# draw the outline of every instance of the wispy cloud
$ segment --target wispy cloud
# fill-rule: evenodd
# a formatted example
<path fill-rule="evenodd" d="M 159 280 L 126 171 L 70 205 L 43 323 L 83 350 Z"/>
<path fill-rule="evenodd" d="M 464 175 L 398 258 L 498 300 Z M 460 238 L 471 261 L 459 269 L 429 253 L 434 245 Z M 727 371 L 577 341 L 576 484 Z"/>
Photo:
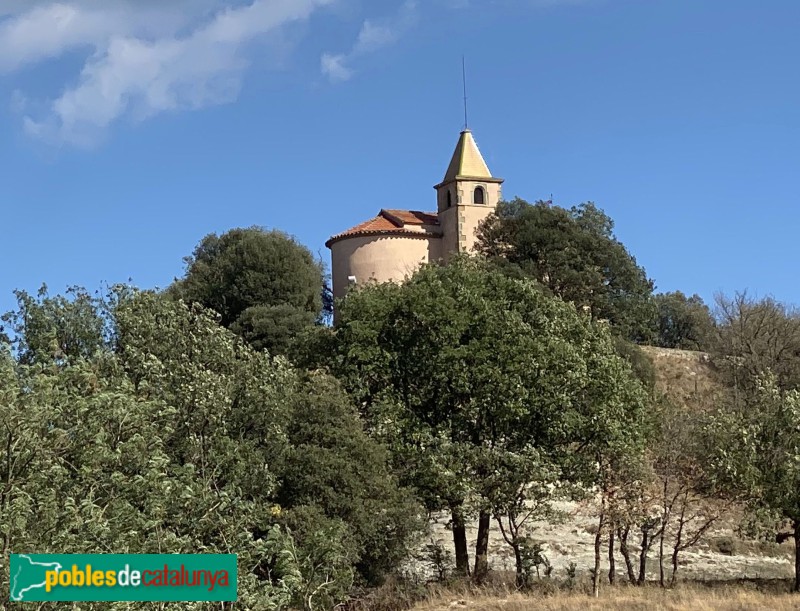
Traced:
<path fill-rule="evenodd" d="M 0 72 L 11 72 L 78 47 L 88 47 L 91 53 L 82 70 L 78 82 L 48 104 L 42 116 L 24 116 L 24 127 L 29 134 L 52 142 L 89 146 L 98 142 L 110 125 L 123 116 L 144 119 L 165 111 L 198 108 L 232 101 L 237 96 L 246 59 L 243 49 L 251 42 L 292 22 L 308 18 L 315 10 L 334 0 L 250 0 L 247 4 L 226 5 L 219 0 L 175 0 L 169 3 L 152 0 L 109 0 L 102 5 L 86 0 L 40 5 L 12 14 L 0 22 Z"/>
<path fill-rule="evenodd" d="M 76 51 L 85 58 L 79 72 L 64 76 L 60 92 L 49 99 L 31 91 L 15 89 L 7 108 L 20 115 L 27 134 L 51 143 L 91 146 L 101 141 L 111 126 L 122 119 L 143 120 L 163 112 L 200 108 L 232 102 L 238 97 L 253 41 L 269 40 L 292 22 L 305 20 L 322 7 L 340 0 L 0 0 L 0 78 L 27 70 L 40 63 Z M 392 14 L 364 20 L 354 42 L 343 51 L 329 51 L 320 57 L 320 70 L 329 81 L 339 83 L 351 79 L 365 57 L 398 42 L 416 23 L 423 8 L 417 0 L 394 0 L 401 3 Z M 497 2 L 539 6 L 592 2 L 600 0 L 491 0 Z M 450 9 L 481 8 L 486 0 L 432 0 Z"/>
<path fill-rule="evenodd" d="M 8 73 L 79 47 L 86 47 L 100 52 L 111 37 L 133 36 L 151 39 L 173 35 L 210 12 L 224 7 L 224 0 L 172 0 L 168 2 L 156 2 L 152 0 L 107 0 L 100 2 L 93 0 L 68 0 L 58 1 L 32 0 L 3 0 L 0 4 L 0 73 Z"/>
<path fill-rule="evenodd" d="M 348 81 L 353 75 L 355 70 L 350 65 L 359 58 L 396 42 L 415 23 L 417 16 L 418 4 L 416 0 L 406 0 L 397 13 L 388 18 L 377 20 L 365 20 L 357 37 L 350 51 L 346 53 L 324 53 L 321 58 L 321 69 L 324 75 L 334 82 Z"/>

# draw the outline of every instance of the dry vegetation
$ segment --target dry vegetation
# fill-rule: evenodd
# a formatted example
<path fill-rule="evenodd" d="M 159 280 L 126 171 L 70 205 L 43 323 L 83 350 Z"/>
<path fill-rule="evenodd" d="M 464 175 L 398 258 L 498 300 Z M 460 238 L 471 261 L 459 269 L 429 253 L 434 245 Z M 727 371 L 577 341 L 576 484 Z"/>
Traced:
<path fill-rule="evenodd" d="M 642 588 L 606 588 L 597 599 L 581 593 L 559 593 L 549 596 L 529 596 L 519 593 L 510 593 L 506 595 L 474 595 L 460 596 L 456 594 L 441 593 L 429 600 L 412 607 L 413 611 L 456 611 L 460 609 L 475 611 L 594 611 L 618 609 L 637 611 L 711 611 L 737 611 L 761 609 L 784 611 L 800 609 L 800 596 L 789 594 L 771 594 L 738 587 L 698 588 L 685 586 L 674 590 L 663 590 L 654 587 Z"/>
<path fill-rule="evenodd" d="M 723 389 L 715 379 L 713 366 L 708 355 L 704 353 L 691 351 L 642 346 L 642 350 L 654 363 L 656 378 L 656 389 L 678 404 L 702 408 L 711 407 L 718 399 Z"/>

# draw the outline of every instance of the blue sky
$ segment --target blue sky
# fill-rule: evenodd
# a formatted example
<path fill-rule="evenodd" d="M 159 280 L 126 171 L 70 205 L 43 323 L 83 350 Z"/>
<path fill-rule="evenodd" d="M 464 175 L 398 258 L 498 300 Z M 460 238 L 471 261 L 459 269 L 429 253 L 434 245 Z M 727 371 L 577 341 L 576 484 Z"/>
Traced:
<path fill-rule="evenodd" d="M 460 56 L 467 55 L 471 127 L 493 173 L 506 178 L 504 194 L 568 206 L 592 199 L 615 219 L 617 233 L 662 291 L 681 290 L 712 300 L 714 292 L 744 290 L 800 304 L 796 272 L 800 218 L 800 79 L 798 74 L 800 5 L 796 0 L 372 0 L 105 0 L 0 0 L 0 312 L 13 305 L 13 288 L 35 289 L 44 281 L 54 293 L 76 283 L 90 288 L 130 279 L 141 287 L 165 286 L 183 272 L 183 259 L 206 233 L 259 224 L 288 231 L 328 261 L 325 238 L 388 208 L 435 209 L 433 185 L 442 179 L 462 124 Z"/>

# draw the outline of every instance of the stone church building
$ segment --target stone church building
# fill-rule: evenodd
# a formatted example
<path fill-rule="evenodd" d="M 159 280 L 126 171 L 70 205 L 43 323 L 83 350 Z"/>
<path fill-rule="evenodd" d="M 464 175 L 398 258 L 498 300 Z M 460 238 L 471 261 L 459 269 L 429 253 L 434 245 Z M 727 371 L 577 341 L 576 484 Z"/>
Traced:
<path fill-rule="evenodd" d="M 332 254 L 332 276 L 334 297 L 341 298 L 352 285 L 373 282 L 402 281 L 414 272 L 422 263 L 447 259 L 451 254 L 472 251 L 476 240 L 476 230 L 480 222 L 493 212 L 502 197 L 501 187 L 503 179 L 493 177 L 479 150 L 470 130 L 466 128 L 461 134 L 451 161 L 442 182 L 435 186 L 437 201 L 436 212 L 409 210 L 381 209 L 377 216 L 330 238 L 326 243 Z"/>

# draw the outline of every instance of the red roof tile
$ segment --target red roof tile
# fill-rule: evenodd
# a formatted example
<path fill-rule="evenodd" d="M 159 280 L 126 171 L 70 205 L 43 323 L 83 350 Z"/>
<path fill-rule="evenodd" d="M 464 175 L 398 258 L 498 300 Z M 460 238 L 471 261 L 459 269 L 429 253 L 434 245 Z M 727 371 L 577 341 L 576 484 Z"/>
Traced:
<path fill-rule="evenodd" d="M 438 215 L 434 213 L 410 210 L 405 210 L 383 209 L 380 214 L 385 213 L 390 216 L 394 217 L 404 224 L 417 225 L 439 225 Z"/>
<path fill-rule="evenodd" d="M 428 235 L 433 232 L 405 229 L 405 225 L 420 227 L 427 225 L 434 226 L 439 224 L 438 217 L 436 213 L 407 210 L 388 210 L 382 209 L 377 217 L 371 219 L 333 236 L 325 244 L 329 247 L 333 242 L 342 238 L 360 235 L 391 234 L 405 234 L 417 237 Z"/>

